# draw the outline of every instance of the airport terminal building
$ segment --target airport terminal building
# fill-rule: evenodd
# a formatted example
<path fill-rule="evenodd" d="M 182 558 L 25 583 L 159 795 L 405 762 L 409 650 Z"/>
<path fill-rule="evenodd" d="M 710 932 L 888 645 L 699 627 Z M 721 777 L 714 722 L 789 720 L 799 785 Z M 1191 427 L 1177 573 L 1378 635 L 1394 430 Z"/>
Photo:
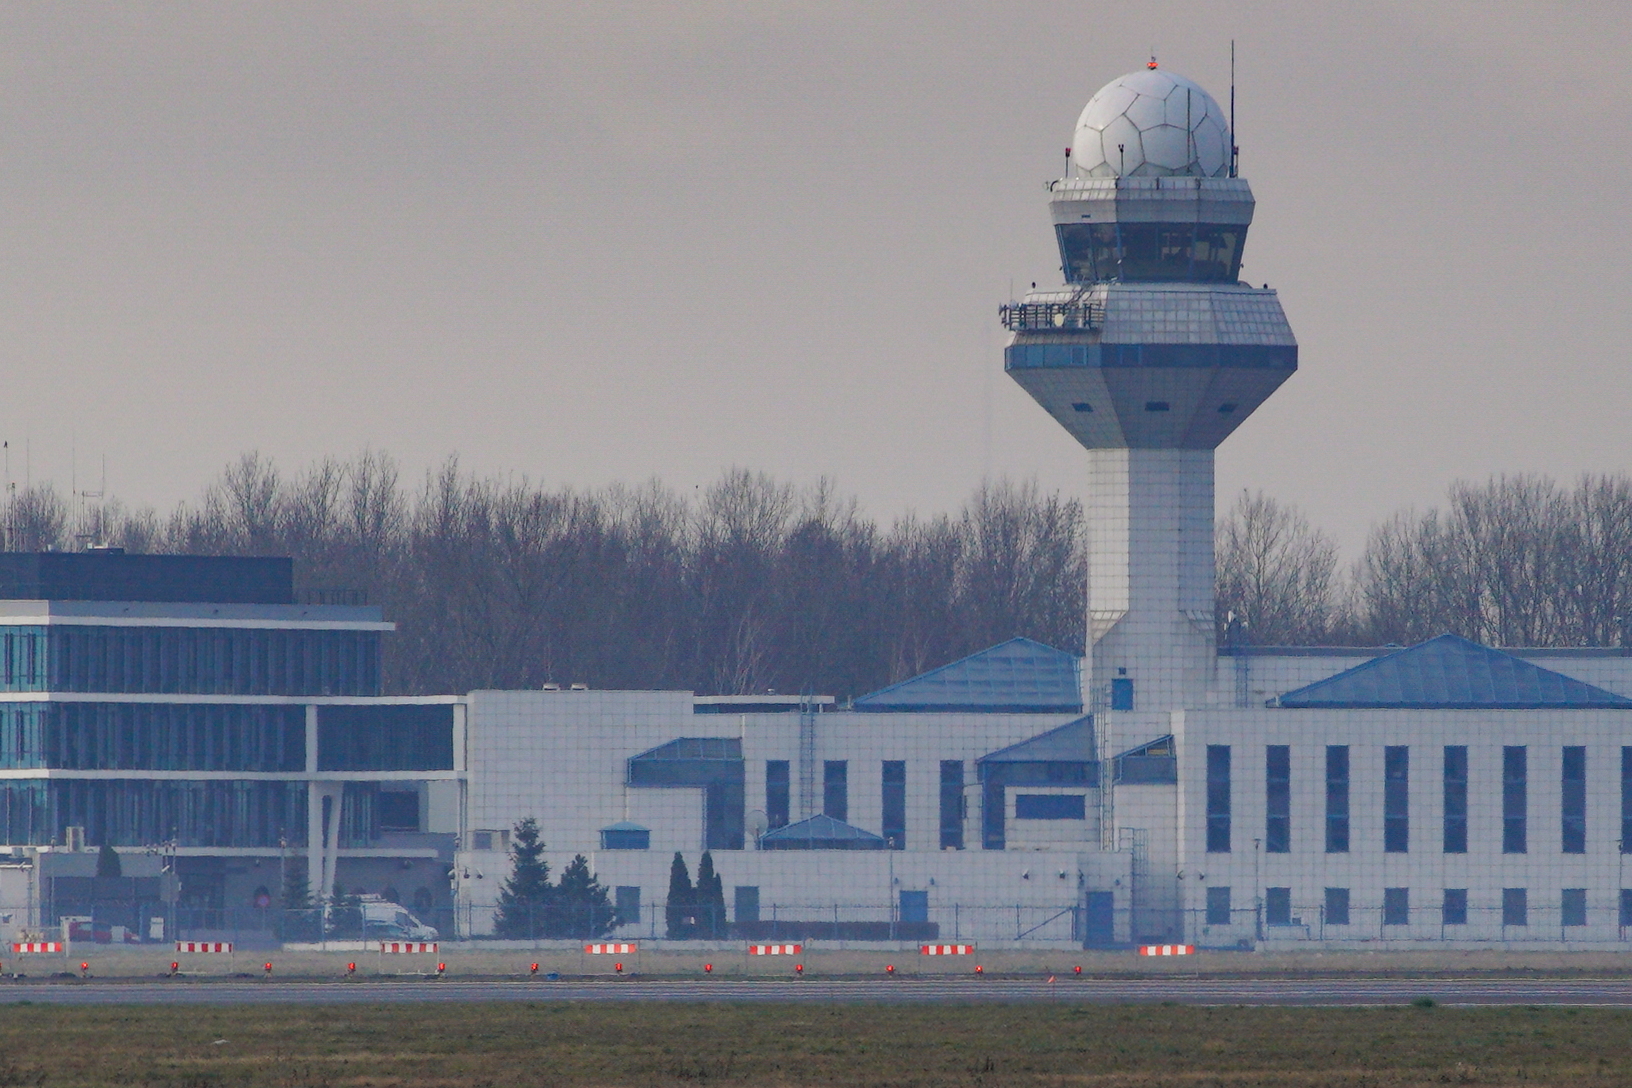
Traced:
<path fill-rule="evenodd" d="M 721 882 L 732 937 L 1069 944 L 1187 943 L 1206 948 L 1625 947 L 1632 924 L 1632 649 L 1494 649 L 1449 634 L 1403 649 L 1220 646 L 1214 608 L 1213 451 L 1298 368 L 1298 346 L 1275 291 L 1240 281 L 1240 261 L 1255 208 L 1223 110 L 1200 86 L 1150 66 L 1098 91 L 1078 121 L 1068 172 L 1048 190 L 1064 281 L 1003 305 L 1006 372 L 1085 448 L 1089 564 L 1086 655 L 1017 638 L 841 705 L 833 697 L 578 690 L 484 691 L 414 699 L 381 696 L 380 641 L 391 627 L 377 608 L 296 603 L 288 560 L 65 554 L 0 556 L 0 848 L 0 927 L 21 895 L 13 926 L 113 911 L 142 940 L 209 926 L 213 912 L 262 909 L 294 865 L 322 897 L 339 885 L 408 905 L 447 935 L 490 935 L 516 822 L 536 817 L 555 873 L 581 853 L 616 901 L 618 938 L 664 938 L 674 854 L 695 873 L 706 850 Z M 131 862 L 128 908 L 98 903 L 82 843 L 115 845 Z"/>

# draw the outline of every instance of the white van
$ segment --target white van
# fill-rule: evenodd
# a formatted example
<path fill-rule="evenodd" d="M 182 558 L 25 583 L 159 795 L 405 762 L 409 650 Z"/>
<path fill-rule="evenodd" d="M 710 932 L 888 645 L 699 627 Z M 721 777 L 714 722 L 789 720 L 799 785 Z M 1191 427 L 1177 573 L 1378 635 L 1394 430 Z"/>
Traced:
<path fill-rule="evenodd" d="M 391 940 L 434 941 L 439 939 L 439 931 L 435 928 L 422 923 L 402 906 L 376 895 L 362 895 L 360 904 L 363 918 L 365 940 Z"/>

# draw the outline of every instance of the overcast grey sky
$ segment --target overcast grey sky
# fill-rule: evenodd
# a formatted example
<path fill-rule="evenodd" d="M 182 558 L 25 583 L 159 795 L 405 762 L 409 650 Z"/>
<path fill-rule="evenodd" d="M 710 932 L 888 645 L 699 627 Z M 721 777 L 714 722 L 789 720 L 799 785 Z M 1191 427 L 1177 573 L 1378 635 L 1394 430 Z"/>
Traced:
<path fill-rule="evenodd" d="M 1227 96 L 1229 39 L 1238 42 L 1240 162 L 1259 199 L 1243 277 L 1277 287 L 1301 344 L 1301 370 L 1219 452 L 1220 505 L 1245 486 L 1300 504 L 1354 553 L 1371 522 L 1406 504 L 1433 504 L 1455 477 L 1632 470 L 1627 407 L 1632 404 L 1632 6 L 1624 3 L 1067 3 L 278 3 L 0 3 L 0 324 L 7 361 L 0 434 L 12 443 L 11 473 L 91 481 L 105 454 L 111 492 L 160 507 L 191 495 L 242 449 L 259 448 L 291 468 L 323 454 L 388 449 L 414 474 L 454 451 L 473 469 L 583 487 L 656 476 L 688 489 L 740 464 L 805 483 L 827 475 L 878 518 L 955 508 L 984 475 L 1026 477 L 1080 495 L 1084 455 L 1002 372 L 996 310 L 1014 285 L 1058 280 L 1044 194 L 1086 98 L 1156 49 L 1162 64 Z"/>

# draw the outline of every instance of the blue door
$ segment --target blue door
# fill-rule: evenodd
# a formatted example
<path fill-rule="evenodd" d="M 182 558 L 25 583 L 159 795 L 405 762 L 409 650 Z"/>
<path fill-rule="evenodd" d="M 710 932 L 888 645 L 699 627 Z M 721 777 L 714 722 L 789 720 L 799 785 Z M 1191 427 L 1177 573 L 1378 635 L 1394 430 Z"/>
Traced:
<path fill-rule="evenodd" d="M 928 923 L 928 894 L 926 890 L 909 891 L 903 889 L 900 893 L 899 912 L 899 921 L 906 923 Z"/>
<path fill-rule="evenodd" d="M 1107 891 L 1091 891 L 1086 894 L 1084 909 L 1083 942 L 1084 948 L 1105 948 L 1115 945 L 1114 924 L 1114 893 Z"/>

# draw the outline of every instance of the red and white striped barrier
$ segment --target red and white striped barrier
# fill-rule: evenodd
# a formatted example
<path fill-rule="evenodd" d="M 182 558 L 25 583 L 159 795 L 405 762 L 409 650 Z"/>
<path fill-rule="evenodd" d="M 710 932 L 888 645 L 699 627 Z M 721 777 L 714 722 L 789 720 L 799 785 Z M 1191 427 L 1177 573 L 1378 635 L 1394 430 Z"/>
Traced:
<path fill-rule="evenodd" d="M 636 952 L 638 947 L 636 943 L 598 943 L 584 945 L 584 953 L 589 954 L 632 954 Z"/>
<path fill-rule="evenodd" d="M 434 942 L 380 942 L 379 950 L 382 954 L 395 953 L 418 954 L 434 954 L 438 952 L 439 944 Z"/>
<path fill-rule="evenodd" d="M 231 942 L 190 942 L 176 941 L 175 946 L 176 953 L 195 953 L 232 954 L 235 948 Z"/>
<path fill-rule="evenodd" d="M 14 942 L 12 946 L 13 952 L 18 954 L 41 953 L 62 953 L 63 945 L 59 942 Z"/>
<path fill-rule="evenodd" d="M 802 944 L 750 944 L 748 948 L 749 955 L 798 955 L 802 953 Z"/>
<path fill-rule="evenodd" d="M 921 945 L 921 955 L 972 955 L 975 951 L 975 946 L 971 944 L 953 944 L 949 945 Z"/>
<path fill-rule="evenodd" d="M 1138 953 L 1143 956 L 1167 956 L 1190 955 L 1195 953 L 1195 947 L 1188 945 L 1147 945 L 1139 946 Z"/>

